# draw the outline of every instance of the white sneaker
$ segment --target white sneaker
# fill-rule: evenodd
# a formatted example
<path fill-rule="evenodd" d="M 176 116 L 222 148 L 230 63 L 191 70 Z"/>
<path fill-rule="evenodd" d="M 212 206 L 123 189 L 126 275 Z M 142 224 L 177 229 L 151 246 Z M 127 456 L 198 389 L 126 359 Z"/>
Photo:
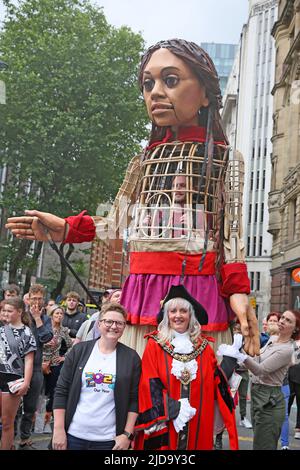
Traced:
<path fill-rule="evenodd" d="M 289 450 L 289 447 L 287 446 L 283 446 L 282 445 L 281 450 Z"/>
<path fill-rule="evenodd" d="M 294 439 L 295 438 L 296 439 L 300 439 L 300 431 L 295 431 Z"/>
<path fill-rule="evenodd" d="M 245 417 L 246 418 L 243 418 L 240 422 L 240 426 L 242 426 L 248 429 L 252 429 L 252 425 L 250 421 Z"/>

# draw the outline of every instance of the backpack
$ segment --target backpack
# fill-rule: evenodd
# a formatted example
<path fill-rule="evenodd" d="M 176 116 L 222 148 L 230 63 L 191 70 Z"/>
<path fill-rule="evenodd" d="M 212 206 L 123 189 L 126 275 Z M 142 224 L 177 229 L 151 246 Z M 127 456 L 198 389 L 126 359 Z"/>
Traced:
<path fill-rule="evenodd" d="M 93 328 L 96 321 L 97 320 L 95 320 L 90 319 L 85 321 L 85 325 L 81 339 L 81 341 L 86 341 L 89 333 L 92 329 Z"/>

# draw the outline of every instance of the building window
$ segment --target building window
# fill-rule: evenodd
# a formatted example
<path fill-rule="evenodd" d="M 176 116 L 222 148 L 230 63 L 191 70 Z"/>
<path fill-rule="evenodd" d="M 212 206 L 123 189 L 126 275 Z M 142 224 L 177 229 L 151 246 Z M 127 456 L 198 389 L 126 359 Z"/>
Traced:
<path fill-rule="evenodd" d="M 267 137 L 265 140 L 264 155 L 265 158 L 267 155 Z M 267 124 L 267 119 L 266 122 Z"/>
<path fill-rule="evenodd" d="M 259 256 L 262 256 L 263 238 L 261 235 L 259 238 Z"/>
<path fill-rule="evenodd" d="M 265 190 L 265 178 L 266 170 L 263 170 L 263 176 L 262 185 L 262 189 Z"/>
<path fill-rule="evenodd" d="M 255 206 L 255 213 L 254 222 L 257 223 L 258 215 L 258 203 L 256 203 Z"/>
<path fill-rule="evenodd" d="M 259 187 L 259 178 L 260 174 L 258 170 L 257 172 L 256 179 L 256 188 L 258 191 Z"/>
<path fill-rule="evenodd" d="M 253 239 L 253 248 L 252 255 L 255 256 L 256 256 L 256 236 L 254 236 Z"/>
<path fill-rule="evenodd" d="M 272 162 L 271 185 L 271 191 L 274 191 L 276 188 L 276 182 L 277 162 L 277 157 L 272 158 Z"/>
<path fill-rule="evenodd" d="M 263 96 L 264 94 L 264 82 L 262 82 L 261 85 L 261 91 L 260 95 Z M 262 126 L 262 117 L 263 113 L 261 108 L 260 124 L 259 128 L 260 127 Z M 264 62 L 262 63 L 265 63 L 265 58 L 264 56 Z M 265 53 L 264 51 L 264 55 L 265 57 Z"/>
<path fill-rule="evenodd" d="M 247 238 L 247 256 L 250 256 L 250 252 L 251 240 L 249 235 Z"/>
<path fill-rule="evenodd" d="M 254 272 L 250 272 L 250 286 L 252 292 L 254 289 Z"/>
<path fill-rule="evenodd" d="M 261 273 L 259 272 L 257 272 L 257 280 L 256 287 L 257 291 L 260 291 L 261 275 Z"/>
<path fill-rule="evenodd" d="M 251 192 L 253 189 L 254 177 L 254 173 L 252 170 L 251 174 L 250 187 Z"/>
<path fill-rule="evenodd" d="M 249 212 L 248 219 L 248 223 L 251 224 L 251 218 L 252 208 L 252 204 L 249 204 Z"/>
<path fill-rule="evenodd" d="M 265 126 L 269 125 L 268 124 L 269 114 L 269 109 L 267 106 L 265 116 Z M 268 90 L 267 91 L 268 93 Z"/>
<path fill-rule="evenodd" d="M 289 238 L 290 241 L 294 241 L 296 238 L 296 227 L 297 207 L 297 200 L 296 198 L 292 200 L 291 200 L 289 204 L 289 225 L 290 229 L 289 234 L 290 235 Z"/>
<path fill-rule="evenodd" d="M 264 203 L 262 203 L 261 206 L 261 215 L 260 222 L 263 223 L 264 219 Z"/>
<path fill-rule="evenodd" d="M 268 13 L 267 11 L 265 15 L 264 26 L 264 32 L 267 33 L 268 31 Z"/>

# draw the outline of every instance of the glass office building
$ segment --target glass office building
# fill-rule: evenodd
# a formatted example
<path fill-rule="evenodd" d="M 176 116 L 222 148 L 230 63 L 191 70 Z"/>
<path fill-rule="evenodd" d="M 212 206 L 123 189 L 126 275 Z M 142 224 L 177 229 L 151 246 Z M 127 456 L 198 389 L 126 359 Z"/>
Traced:
<path fill-rule="evenodd" d="M 237 50 L 237 45 L 232 44 L 212 43 L 201 43 L 201 47 L 209 54 L 213 61 L 217 70 L 220 80 L 220 85 L 223 96 L 224 94 L 227 83 L 233 64 L 234 60 Z"/>

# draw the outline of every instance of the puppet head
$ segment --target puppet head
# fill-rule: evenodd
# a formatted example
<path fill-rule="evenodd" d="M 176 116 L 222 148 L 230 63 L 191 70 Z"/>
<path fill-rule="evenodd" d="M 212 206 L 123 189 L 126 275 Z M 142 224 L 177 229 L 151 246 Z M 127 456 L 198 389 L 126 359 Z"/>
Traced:
<path fill-rule="evenodd" d="M 219 78 L 214 65 L 208 54 L 199 46 L 192 42 L 186 41 L 182 39 L 172 39 L 159 42 L 148 49 L 142 57 L 139 75 L 139 86 L 143 91 L 143 76 L 145 68 L 154 52 L 162 48 L 168 49 L 173 54 L 181 59 L 190 69 L 197 78 L 202 86 L 204 86 L 209 105 L 199 108 L 199 125 L 203 127 L 211 127 L 215 141 L 227 141 L 221 125 L 221 119 L 219 111 L 222 106 L 222 97 L 219 82 Z M 153 123 L 150 141 L 158 140 L 164 136 L 167 128 L 157 126 Z"/>

